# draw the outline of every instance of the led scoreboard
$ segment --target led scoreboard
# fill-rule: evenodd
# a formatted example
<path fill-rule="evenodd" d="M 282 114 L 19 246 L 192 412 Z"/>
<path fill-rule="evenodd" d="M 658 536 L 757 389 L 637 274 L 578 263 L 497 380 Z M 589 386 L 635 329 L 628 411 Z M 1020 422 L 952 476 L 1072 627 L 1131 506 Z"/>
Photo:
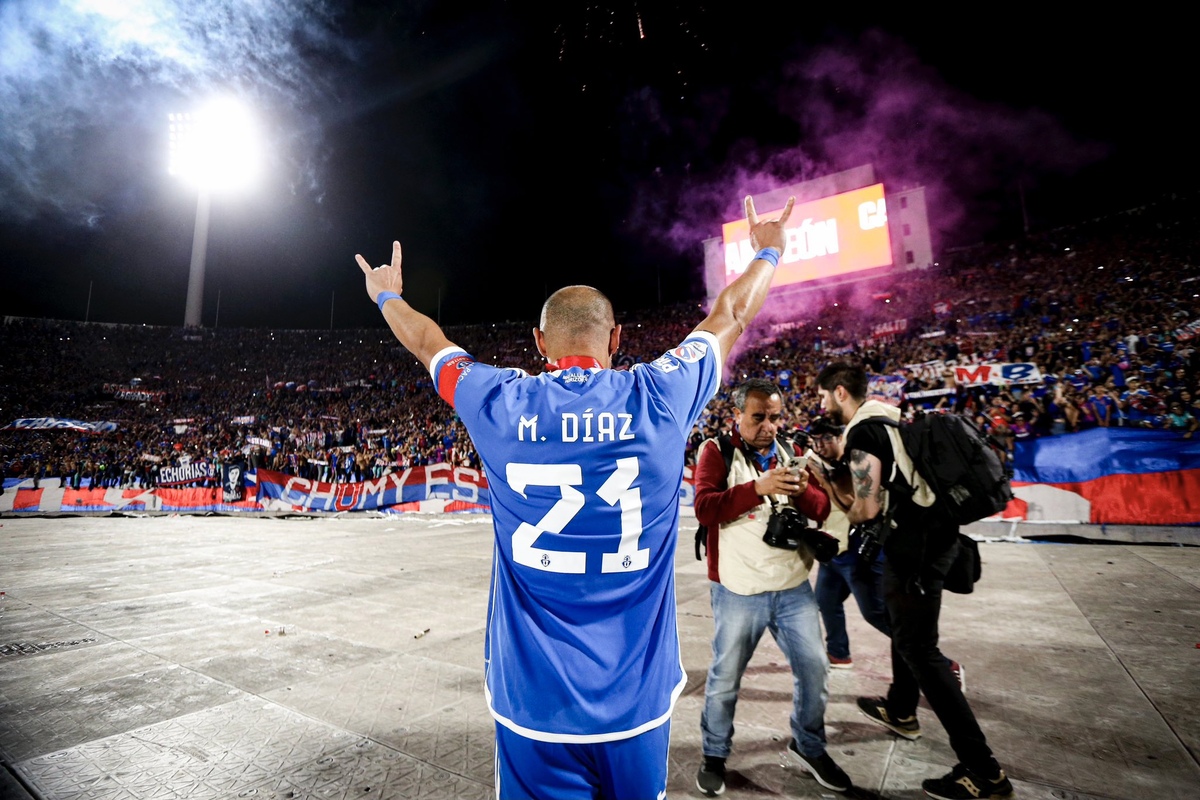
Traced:
<path fill-rule="evenodd" d="M 795 205 L 786 227 L 786 245 L 772 282 L 775 287 L 828 278 L 891 265 L 893 260 L 883 183 L 875 184 Z M 748 222 L 743 218 L 723 224 L 724 260 L 724 284 L 728 284 L 744 271 L 755 254 L 749 241 Z M 757 210 L 761 219 L 777 216 L 783 209 Z"/>

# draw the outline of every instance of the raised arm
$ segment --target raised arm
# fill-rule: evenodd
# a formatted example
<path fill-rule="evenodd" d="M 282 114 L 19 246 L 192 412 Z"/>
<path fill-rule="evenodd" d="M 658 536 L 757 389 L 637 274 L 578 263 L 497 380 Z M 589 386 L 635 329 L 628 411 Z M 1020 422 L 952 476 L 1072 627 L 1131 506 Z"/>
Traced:
<path fill-rule="evenodd" d="M 401 298 L 403 283 L 401 268 L 401 246 L 397 240 L 393 245 L 391 264 L 372 269 L 363 256 L 356 254 L 355 258 L 365 276 L 366 291 L 372 300 L 378 303 L 382 295 L 384 300 L 381 310 L 396 338 L 428 369 L 433 356 L 445 348 L 453 345 L 435 321 L 414 309 Z"/>
<path fill-rule="evenodd" d="M 737 339 L 755 317 L 763 305 L 774 274 L 775 266 L 770 261 L 756 257 L 742 274 L 719 293 L 710 314 L 695 328 L 715 334 L 721 346 L 723 358 L 731 352 Z M 748 195 L 744 201 L 746 214 L 750 227 L 750 243 L 757 253 L 766 247 L 774 248 L 778 256 L 784 251 L 786 239 L 784 226 L 793 208 L 795 197 L 790 197 L 778 219 L 760 221 L 755 211 L 752 198 Z"/>

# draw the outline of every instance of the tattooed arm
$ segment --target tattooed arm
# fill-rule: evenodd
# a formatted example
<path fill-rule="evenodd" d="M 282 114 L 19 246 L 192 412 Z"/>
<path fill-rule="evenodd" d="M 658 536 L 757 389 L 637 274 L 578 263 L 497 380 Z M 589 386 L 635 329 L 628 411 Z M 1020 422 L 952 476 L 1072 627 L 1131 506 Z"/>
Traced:
<path fill-rule="evenodd" d="M 882 466 L 879 458 L 862 450 L 852 449 L 850 453 L 850 468 L 854 491 L 853 503 L 847 512 L 847 516 L 852 524 L 869 521 L 879 515 L 883 509 L 881 499 L 881 480 Z"/>

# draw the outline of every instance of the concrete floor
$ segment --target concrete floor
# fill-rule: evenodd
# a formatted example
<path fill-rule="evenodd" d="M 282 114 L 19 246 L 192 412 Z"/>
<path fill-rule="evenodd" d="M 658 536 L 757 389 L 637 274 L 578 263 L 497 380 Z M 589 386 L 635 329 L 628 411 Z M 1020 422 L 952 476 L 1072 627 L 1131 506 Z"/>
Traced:
<path fill-rule="evenodd" d="M 492 721 L 484 705 L 481 661 L 491 545 L 490 517 L 411 515 L 390 518 L 252 519 L 204 516 L 0 519 L 0 797 L 105 800 L 165 798 L 492 798 Z M 949 595 L 943 607 L 942 648 L 967 668 L 967 697 L 1023 799 L 1200 798 L 1200 547 L 984 542 L 984 578 L 971 596 Z M 846 797 L 918 798 L 920 780 L 946 772 L 955 760 L 934 714 L 921 708 L 922 739 L 899 740 L 858 714 L 855 697 L 885 692 L 890 675 L 886 639 L 865 624 L 851 602 L 847 608 L 855 667 L 831 672 L 827 727 L 831 753 L 857 785 Z M 743 685 L 726 799 L 834 797 L 810 778 L 781 764 L 790 707 L 790 676 L 780 652 L 769 638 L 760 646 Z M 705 572 L 691 551 L 693 520 L 685 519 L 677 561 L 679 609 L 688 686 L 672 717 L 671 797 L 699 797 L 693 779 L 700 760 L 699 720 L 712 623 Z"/>

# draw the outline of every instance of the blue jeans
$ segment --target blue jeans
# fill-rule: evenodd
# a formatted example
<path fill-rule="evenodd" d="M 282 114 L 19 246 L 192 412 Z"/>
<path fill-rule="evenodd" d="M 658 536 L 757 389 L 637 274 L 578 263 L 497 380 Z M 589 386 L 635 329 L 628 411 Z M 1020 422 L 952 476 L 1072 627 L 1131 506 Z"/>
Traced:
<path fill-rule="evenodd" d="M 707 676 L 704 709 L 701 720 L 704 755 L 725 758 L 730 754 L 734 729 L 733 720 L 743 673 L 764 631 L 768 628 L 787 659 L 793 674 L 793 706 L 790 722 L 792 734 L 800 751 L 808 757 L 818 757 L 826 751 L 824 719 L 828 695 L 828 663 L 821 639 L 817 608 L 811 585 L 806 581 L 792 589 L 747 596 L 735 594 L 718 583 L 711 583 L 710 595 L 714 619 L 713 657 Z"/>
<path fill-rule="evenodd" d="M 852 594 L 865 621 L 890 638 L 890 629 L 882 589 L 883 558 L 881 554 L 870 567 L 868 575 L 859 570 L 856 537 L 852 537 L 851 546 L 847 551 L 820 565 L 816 582 L 816 599 L 825 628 L 826 647 L 830 656 L 842 659 L 850 658 L 850 645 L 847 633 L 843 603 Z"/>

